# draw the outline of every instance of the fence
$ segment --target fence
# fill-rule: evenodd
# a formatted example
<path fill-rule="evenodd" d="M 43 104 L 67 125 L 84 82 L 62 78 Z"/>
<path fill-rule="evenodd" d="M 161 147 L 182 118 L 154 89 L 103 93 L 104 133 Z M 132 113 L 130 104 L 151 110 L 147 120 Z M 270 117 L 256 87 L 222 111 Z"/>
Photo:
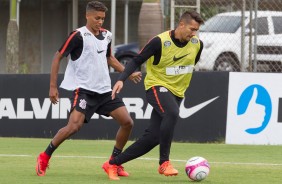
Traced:
<path fill-rule="evenodd" d="M 182 12 L 188 9 L 195 9 L 200 12 L 206 23 L 200 28 L 199 37 L 204 43 L 204 47 L 200 61 L 197 65 L 196 70 L 238 71 L 263 72 L 282 72 L 282 0 L 171 0 L 171 22 L 177 23 Z"/>

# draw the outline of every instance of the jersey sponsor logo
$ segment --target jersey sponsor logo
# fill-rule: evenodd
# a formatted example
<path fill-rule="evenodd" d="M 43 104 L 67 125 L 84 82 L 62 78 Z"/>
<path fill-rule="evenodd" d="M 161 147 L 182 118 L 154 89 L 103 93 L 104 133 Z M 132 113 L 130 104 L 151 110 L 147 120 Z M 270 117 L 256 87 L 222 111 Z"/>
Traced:
<path fill-rule="evenodd" d="M 173 57 L 173 61 L 177 61 L 185 57 L 191 53 L 184 55 L 180 57 L 176 57 L 176 56 Z"/>
<path fill-rule="evenodd" d="M 91 34 L 89 33 L 84 33 L 84 36 L 91 36 Z"/>
<path fill-rule="evenodd" d="M 102 51 L 97 50 L 98 55 L 99 54 L 105 51 L 106 50 L 100 50 Z"/>
<path fill-rule="evenodd" d="M 177 66 L 167 67 L 166 70 L 166 75 L 181 75 L 189 73 L 192 73 L 194 68 L 194 65 L 189 65 L 185 66 Z"/>

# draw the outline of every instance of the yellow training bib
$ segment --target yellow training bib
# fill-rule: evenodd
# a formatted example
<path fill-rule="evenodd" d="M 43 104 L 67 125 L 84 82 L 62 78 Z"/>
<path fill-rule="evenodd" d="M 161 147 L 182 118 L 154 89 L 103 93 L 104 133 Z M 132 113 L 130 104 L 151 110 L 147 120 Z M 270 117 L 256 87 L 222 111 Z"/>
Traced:
<path fill-rule="evenodd" d="M 147 90 L 154 86 L 164 86 L 169 90 L 175 95 L 179 97 L 184 97 L 184 94 L 190 83 L 191 78 L 195 63 L 196 57 L 200 49 L 200 40 L 195 35 L 187 44 L 187 45 L 181 48 L 176 46 L 173 42 L 170 36 L 170 30 L 165 32 L 158 35 L 161 40 L 162 48 L 160 62 L 156 65 L 153 64 L 154 60 L 153 56 L 148 59 L 146 67 L 147 74 L 145 80 L 145 89 Z"/>

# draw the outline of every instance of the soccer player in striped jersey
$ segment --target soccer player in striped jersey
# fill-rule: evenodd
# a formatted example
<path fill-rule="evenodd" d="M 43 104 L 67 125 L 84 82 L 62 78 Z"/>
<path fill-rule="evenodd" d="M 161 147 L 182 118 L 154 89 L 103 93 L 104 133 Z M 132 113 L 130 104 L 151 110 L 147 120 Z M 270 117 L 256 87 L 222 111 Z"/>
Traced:
<path fill-rule="evenodd" d="M 96 1 L 92 1 L 87 4 L 86 11 L 86 17 L 87 21 L 86 25 L 72 32 L 59 50 L 55 54 L 52 64 L 51 71 L 49 96 L 52 103 L 57 104 L 59 99 L 59 95 L 57 87 L 57 78 L 61 59 L 66 56 L 70 55 L 68 63 L 63 80 L 60 87 L 73 91 L 73 97 L 71 101 L 71 110 L 67 125 L 59 130 L 50 143 L 44 152 L 40 153 L 37 159 L 36 172 L 38 176 L 44 176 L 50 160 L 51 156 L 58 146 L 75 133 L 80 130 L 84 123 L 88 123 L 94 113 L 112 117 L 121 125 L 116 135 L 116 142 L 110 159 L 120 154 L 128 139 L 133 125 L 133 121 L 130 116 L 122 100 L 118 98 L 112 99 L 111 94 L 111 81 L 109 73 L 108 65 L 120 72 L 124 71 L 124 66 L 111 54 L 111 45 L 112 33 L 101 27 L 104 21 L 107 8 L 103 3 Z M 141 81 L 141 72 L 134 72 L 130 78 L 136 83 Z M 119 164 L 116 174 L 120 176 L 128 176 L 129 174 Z M 120 179 L 117 177 L 110 178 L 114 180 Z"/>

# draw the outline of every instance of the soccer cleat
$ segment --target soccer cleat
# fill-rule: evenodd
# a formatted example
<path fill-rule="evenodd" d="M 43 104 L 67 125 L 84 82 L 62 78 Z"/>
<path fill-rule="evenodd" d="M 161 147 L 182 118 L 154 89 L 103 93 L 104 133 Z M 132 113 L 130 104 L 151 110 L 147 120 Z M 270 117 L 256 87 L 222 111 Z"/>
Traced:
<path fill-rule="evenodd" d="M 113 165 L 109 164 L 109 161 L 106 161 L 102 166 L 102 167 L 107 174 L 110 180 L 120 180 L 120 178 L 119 178 L 117 173 L 118 167 L 117 165 Z"/>
<path fill-rule="evenodd" d="M 118 176 L 127 177 L 129 176 L 129 173 L 125 171 L 123 166 L 121 165 L 119 166 L 117 166 L 117 172 Z"/>
<path fill-rule="evenodd" d="M 119 166 L 117 166 L 117 172 L 118 176 L 127 177 L 129 176 L 129 173 L 125 171 L 123 166 L 121 165 Z M 111 160 L 115 157 L 111 156 L 110 159 Z"/>
<path fill-rule="evenodd" d="M 170 162 L 171 161 L 167 161 L 165 162 L 161 165 L 160 165 L 158 170 L 160 174 L 162 174 L 166 176 L 174 176 L 178 174 L 178 170 L 174 169 Z"/>
<path fill-rule="evenodd" d="M 46 172 L 47 167 L 49 166 L 49 162 L 50 156 L 48 155 L 44 152 L 40 153 L 37 159 L 36 170 L 37 175 L 40 176 L 44 176 Z"/>

